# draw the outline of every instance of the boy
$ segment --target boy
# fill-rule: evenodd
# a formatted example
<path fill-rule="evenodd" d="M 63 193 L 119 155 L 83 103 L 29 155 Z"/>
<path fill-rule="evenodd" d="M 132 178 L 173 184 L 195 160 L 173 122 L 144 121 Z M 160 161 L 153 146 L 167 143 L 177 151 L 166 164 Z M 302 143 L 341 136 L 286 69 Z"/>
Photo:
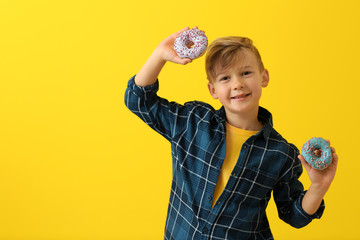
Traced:
<path fill-rule="evenodd" d="M 259 106 L 262 88 L 267 87 L 269 80 L 269 73 L 264 67 L 259 54 L 249 38 L 231 37 L 215 40 L 209 47 L 206 58 L 206 70 L 209 82 L 208 87 L 212 97 L 219 100 L 223 106 L 219 110 L 215 110 L 208 104 L 196 101 L 190 102 L 180 105 L 157 96 L 158 85 L 157 78 L 166 61 L 187 65 L 192 60 L 179 58 L 173 50 L 173 44 L 177 35 L 190 28 L 185 28 L 161 42 L 136 76 L 130 79 L 125 96 L 126 106 L 147 124 L 171 142 L 173 165 L 173 172 L 171 192 L 165 229 L 165 239 L 273 239 L 265 211 L 272 192 L 281 219 L 297 228 L 305 226 L 315 218 L 320 218 L 324 209 L 323 198 L 335 175 L 338 158 L 332 147 L 333 162 L 326 170 L 318 171 L 311 168 L 299 154 L 298 149 L 280 136 L 272 126 L 272 116 L 267 110 Z M 302 163 L 308 172 L 312 184 L 308 190 L 304 191 L 303 186 L 298 179 L 302 172 Z"/>

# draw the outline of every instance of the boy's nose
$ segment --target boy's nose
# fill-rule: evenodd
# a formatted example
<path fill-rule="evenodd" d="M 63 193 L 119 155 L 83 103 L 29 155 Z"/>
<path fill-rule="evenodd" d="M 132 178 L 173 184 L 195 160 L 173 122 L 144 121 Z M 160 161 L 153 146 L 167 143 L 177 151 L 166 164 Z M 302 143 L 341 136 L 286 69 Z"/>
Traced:
<path fill-rule="evenodd" d="M 233 89 L 235 90 L 244 88 L 244 83 L 242 79 L 238 77 L 239 78 L 235 78 L 233 82 Z"/>

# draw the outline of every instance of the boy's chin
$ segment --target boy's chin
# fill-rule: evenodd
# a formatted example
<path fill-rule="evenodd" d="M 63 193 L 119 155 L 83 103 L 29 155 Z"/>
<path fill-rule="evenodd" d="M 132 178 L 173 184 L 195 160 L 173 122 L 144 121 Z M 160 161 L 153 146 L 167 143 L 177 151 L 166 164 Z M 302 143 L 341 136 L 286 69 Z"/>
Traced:
<path fill-rule="evenodd" d="M 250 106 L 246 104 L 241 105 L 243 106 L 234 106 L 228 107 L 224 106 L 226 112 L 233 114 L 246 115 L 250 114 L 248 113 L 253 113 L 258 111 L 259 106 Z"/>

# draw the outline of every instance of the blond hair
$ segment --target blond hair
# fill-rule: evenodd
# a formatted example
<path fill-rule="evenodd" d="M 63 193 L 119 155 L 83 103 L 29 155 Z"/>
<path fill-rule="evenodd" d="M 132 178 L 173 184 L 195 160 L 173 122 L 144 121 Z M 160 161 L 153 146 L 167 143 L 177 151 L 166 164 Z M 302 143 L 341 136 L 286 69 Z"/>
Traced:
<path fill-rule="evenodd" d="M 215 40 L 211 43 L 207 51 L 205 62 L 206 73 L 209 81 L 212 82 L 215 78 L 216 70 L 216 66 L 220 66 L 221 68 L 225 68 L 230 66 L 237 61 L 238 53 L 246 49 L 253 53 L 257 59 L 260 71 L 264 70 L 264 66 L 259 52 L 255 46 L 254 47 L 253 42 L 251 39 L 244 37 L 224 37 Z"/>

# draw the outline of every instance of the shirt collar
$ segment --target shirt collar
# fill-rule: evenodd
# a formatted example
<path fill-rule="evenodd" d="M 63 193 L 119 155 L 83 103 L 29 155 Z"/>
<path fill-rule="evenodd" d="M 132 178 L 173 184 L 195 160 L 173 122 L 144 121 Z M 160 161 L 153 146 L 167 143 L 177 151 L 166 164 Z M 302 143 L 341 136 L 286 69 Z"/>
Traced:
<path fill-rule="evenodd" d="M 263 123 L 264 125 L 261 131 L 263 134 L 265 138 L 269 138 L 271 133 L 273 129 L 273 125 L 272 114 L 266 109 L 262 107 L 259 107 L 258 117 L 259 121 Z"/>
<path fill-rule="evenodd" d="M 272 114 L 266 109 L 260 106 L 259 105 L 258 117 L 259 121 L 263 123 L 264 126 L 263 127 L 258 134 L 261 134 L 265 137 L 263 138 L 268 138 L 270 135 L 272 131 L 273 127 Z M 220 109 L 215 112 L 215 117 L 218 122 L 222 124 L 225 124 L 226 116 L 225 112 L 225 108 L 222 106 Z"/>

